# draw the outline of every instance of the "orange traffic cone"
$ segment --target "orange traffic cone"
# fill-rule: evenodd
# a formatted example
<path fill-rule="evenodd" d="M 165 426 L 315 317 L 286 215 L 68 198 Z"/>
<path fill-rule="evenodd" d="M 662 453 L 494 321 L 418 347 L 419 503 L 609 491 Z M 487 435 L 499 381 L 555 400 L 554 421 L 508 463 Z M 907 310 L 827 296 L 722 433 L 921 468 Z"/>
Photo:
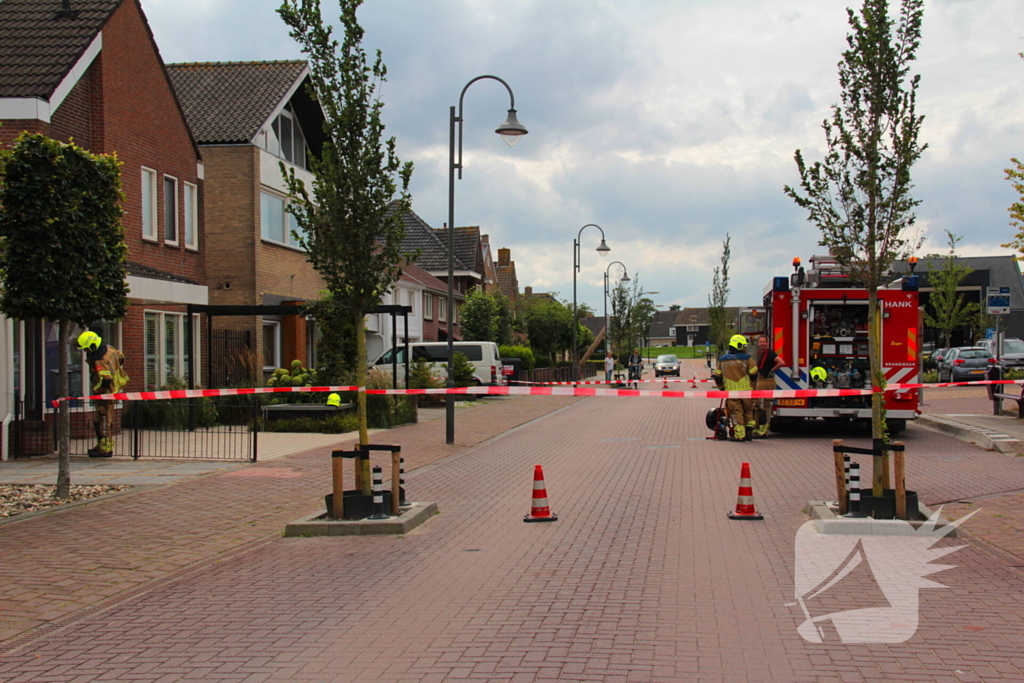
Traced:
<path fill-rule="evenodd" d="M 691 387 L 689 388 L 698 388 L 698 387 L 695 375 L 691 380 Z"/>
<path fill-rule="evenodd" d="M 753 497 L 750 475 L 750 465 L 746 462 L 742 464 L 737 503 L 735 512 L 728 512 L 728 518 L 735 520 L 763 520 L 763 515 L 756 512 Z"/>
<path fill-rule="evenodd" d="M 663 389 L 667 390 L 669 387 L 667 378 L 665 378 L 663 382 Z"/>
<path fill-rule="evenodd" d="M 523 517 L 523 522 L 548 522 L 557 521 L 557 515 L 551 513 L 547 500 L 547 496 L 542 467 L 541 465 L 536 465 L 534 475 L 531 513 Z"/>

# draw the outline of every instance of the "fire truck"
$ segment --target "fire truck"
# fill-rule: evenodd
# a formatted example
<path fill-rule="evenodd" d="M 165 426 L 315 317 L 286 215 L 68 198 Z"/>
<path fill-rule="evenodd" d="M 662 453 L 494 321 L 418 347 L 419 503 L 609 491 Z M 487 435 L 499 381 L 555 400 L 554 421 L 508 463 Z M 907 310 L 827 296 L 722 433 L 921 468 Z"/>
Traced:
<path fill-rule="evenodd" d="M 789 277 L 775 277 L 764 294 L 765 331 L 775 351 L 786 363 L 776 373 L 777 389 L 870 388 L 868 336 L 868 290 L 851 283 L 848 275 L 830 255 L 811 257 L 809 271 L 805 272 L 798 257 L 793 261 L 794 273 Z M 920 361 L 918 340 L 923 321 L 918 299 L 918 278 L 910 274 L 878 290 L 879 312 L 881 316 L 881 364 L 887 384 L 919 382 Z M 776 399 L 771 426 L 774 431 L 787 431 L 808 418 L 821 418 L 832 421 L 871 420 L 871 396 L 790 398 Z M 918 417 L 918 390 L 885 392 L 886 416 L 890 433 L 900 433 L 908 421 Z"/>

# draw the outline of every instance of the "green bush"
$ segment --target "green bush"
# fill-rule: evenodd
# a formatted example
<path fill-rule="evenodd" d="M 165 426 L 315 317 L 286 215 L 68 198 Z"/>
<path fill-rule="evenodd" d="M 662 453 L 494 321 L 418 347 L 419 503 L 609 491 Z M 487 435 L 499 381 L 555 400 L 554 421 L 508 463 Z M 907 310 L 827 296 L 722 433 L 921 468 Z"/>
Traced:
<path fill-rule="evenodd" d="M 936 368 L 932 370 L 926 370 L 921 373 L 921 383 L 933 383 L 938 382 L 938 372 Z"/>
<path fill-rule="evenodd" d="M 131 401 L 122 415 L 122 425 L 126 427 L 136 426 L 145 429 L 183 430 L 191 427 L 190 420 L 194 417 L 194 427 L 209 428 L 218 423 L 218 410 L 211 398 L 201 397 L 189 399 L 168 399 L 137 401 Z M 188 388 L 187 383 L 173 376 L 168 378 L 167 383 L 156 390 L 160 391 L 183 390 Z"/>
<path fill-rule="evenodd" d="M 466 387 L 476 384 L 475 372 L 475 368 L 469 361 L 465 354 L 456 351 L 453 358 L 452 378 L 456 387 Z"/>
<path fill-rule="evenodd" d="M 443 381 L 433 378 L 434 371 L 429 363 L 422 358 L 417 358 L 410 363 L 408 387 L 411 388 L 422 389 L 439 388 L 443 385 Z"/>
<path fill-rule="evenodd" d="M 367 423 L 369 428 L 378 429 L 386 429 L 397 425 L 416 422 L 417 418 L 416 405 L 414 397 L 406 396 L 380 395 L 367 395 Z M 367 378 L 367 389 L 391 389 L 390 374 L 375 371 L 371 371 Z M 356 400 L 353 395 L 351 402 Z"/>
<path fill-rule="evenodd" d="M 501 359 L 516 358 L 523 360 L 523 370 L 528 371 L 532 371 L 535 366 L 535 357 L 532 349 L 524 346 L 500 346 L 499 349 Z"/>
<path fill-rule="evenodd" d="M 1004 379 L 1013 380 L 1017 380 L 1024 379 L 1024 369 L 1017 368 L 1006 371 L 1003 376 Z"/>
<path fill-rule="evenodd" d="M 553 367 L 550 357 L 541 355 L 535 356 L 535 368 L 546 368 Z"/>
<path fill-rule="evenodd" d="M 261 430 L 267 432 L 294 432 L 336 434 L 358 431 L 358 418 L 354 412 L 349 412 L 331 416 L 322 419 L 306 418 L 297 418 L 284 420 L 266 421 L 261 420 Z"/>

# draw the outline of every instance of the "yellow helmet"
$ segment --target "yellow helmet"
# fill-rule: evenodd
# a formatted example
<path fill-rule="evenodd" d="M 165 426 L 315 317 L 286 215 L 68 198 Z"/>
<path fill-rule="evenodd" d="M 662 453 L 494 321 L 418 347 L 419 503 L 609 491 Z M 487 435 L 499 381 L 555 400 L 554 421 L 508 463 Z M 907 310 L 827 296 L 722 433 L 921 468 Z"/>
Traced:
<path fill-rule="evenodd" d="M 80 334 L 77 340 L 79 350 L 88 351 L 94 351 L 98 349 L 102 343 L 101 337 L 93 331 L 85 331 Z"/>
<path fill-rule="evenodd" d="M 341 403 L 341 396 L 337 393 L 331 393 L 328 397 L 326 403 L 329 406 L 340 407 Z"/>
<path fill-rule="evenodd" d="M 822 367 L 816 367 L 811 369 L 810 374 L 812 380 L 817 381 L 825 381 L 827 378 L 827 371 Z"/>
<path fill-rule="evenodd" d="M 741 349 L 748 345 L 747 339 L 742 334 L 736 334 L 731 337 L 729 342 L 729 346 L 737 349 Z"/>

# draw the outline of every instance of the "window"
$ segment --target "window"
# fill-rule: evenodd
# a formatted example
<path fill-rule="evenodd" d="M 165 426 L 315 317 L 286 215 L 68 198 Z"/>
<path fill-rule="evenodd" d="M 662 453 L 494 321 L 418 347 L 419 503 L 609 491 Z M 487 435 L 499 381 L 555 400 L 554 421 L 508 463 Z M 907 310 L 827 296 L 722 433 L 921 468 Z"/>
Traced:
<path fill-rule="evenodd" d="M 410 309 L 409 314 L 411 315 L 415 315 L 415 308 L 416 292 L 409 290 L 407 297 L 407 304 Z"/>
<path fill-rule="evenodd" d="M 144 318 L 144 377 L 147 390 L 154 390 L 166 385 L 173 378 L 183 380 L 187 378 L 188 368 L 187 359 L 188 345 L 186 341 L 185 314 L 177 313 L 146 311 Z M 199 331 L 198 316 L 193 316 L 192 326 L 194 339 L 198 338 Z M 196 368 L 201 367 L 197 358 Z"/>
<path fill-rule="evenodd" d="M 183 221 L 185 246 L 192 249 L 198 249 L 197 228 L 197 187 L 190 183 L 184 182 L 184 216 Z"/>
<path fill-rule="evenodd" d="M 272 370 L 280 367 L 280 324 L 275 321 L 264 321 L 262 331 L 263 335 L 262 339 L 263 343 L 263 364 L 265 370 Z"/>
<path fill-rule="evenodd" d="M 437 318 L 439 322 L 447 322 L 447 305 L 448 303 L 447 298 L 443 299 L 439 297 L 438 304 L 438 316 Z"/>
<path fill-rule="evenodd" d="M 423 318 L 427 320 L 433 320 L 433 298 L 431 294 L 427 292 L 423 292 Z"/>
<path fill-rule="evenodd" d="M 257 138 L 257 145 L 269 152 L 300 168 L 307 169 L 307 160 L 308 146 L 294 113 L 293 107 L 289 103 L 274 120 L 270 126 L 262 131 Z"/>
<path fill-rule="evenodd" d="M 263 240 L 285 245 L 301 249 L 300 244 L 292 232 L 302 233 L 293 215 L 286 211 L 286 206 L 284 198 L 267 192 L 261 192 L 261 236 Z"/>
<path fill-rule="evenodd" d="M 177 198 L 177 179 L 164 175 L 164 182 L 163 212 L 164 224 L 164 239 L 167 244 L 178 245 L 178 221 Z"/>
<path fill-rule="evenodd" d="M 157 240 L 157 173 L 151 169 L 143 168 L 141 179 L 141 203 L 142 235 L 144 239 Z"/>
<path fill-rule="evenodd" d="M 700 329 L 698 325 L 687 325 L 686 327 L 686 331 L 689 332 L 696 332 Z"/>

